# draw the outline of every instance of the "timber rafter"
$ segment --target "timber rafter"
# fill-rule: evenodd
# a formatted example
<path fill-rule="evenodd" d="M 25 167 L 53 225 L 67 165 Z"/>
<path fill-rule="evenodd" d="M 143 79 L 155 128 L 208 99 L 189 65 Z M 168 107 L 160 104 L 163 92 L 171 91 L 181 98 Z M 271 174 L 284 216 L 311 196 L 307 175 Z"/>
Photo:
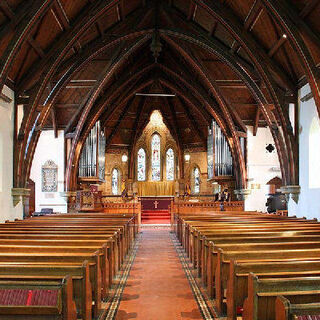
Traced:
<path fill-rule="evenodd" d="M 0 5 L 0 11 L 6 16 L 0 28 L 0 45 L 3 49 L 0 61 L 0 90 L 6 82 L 16 91 L 17 100 L 24 105 L 24 118 L 16 140 L 14 178 L 15 187 L 24 187 L 30 171 L 33 156 L 41 131 L 51 126 L 55 132 L 64 128 L 67 134 L 71 132 L 73 140 L 72 162 L 68 164 L 67 179 L 72 176 L 71 188 L 76 187 L 75 170 L 81 144 L 94 120 L 99 119 L 106 120 L 130 102 L 123 94 L 125 93 L 133 99 L 133 90 L 150 87 L 155 82 L 176 94 L 180 109 L 186 112 L 189 125 L 201 135 L 198 123 L 206 124 L 211 117 L 217 118 L 232 145 L 235 158 L 242 155 L 237 143 L 239 136 L 244 136 L 247 123 L 254 124 L 254 133 L 259 124 L 269 126 L 278 150 L 284 184 L 298 184 L 297 139 L 293 135 L 288 115 L 287 97 L 296 97 L 300 80 L 305 76 L 309 83 L 320 115 L 320 98 L 319 53 L 320 39 L 312 13 L 319 7 L 319 0 L 301 1 L 300 13 L 289 0 L 255 0 L 250 2 L 249 10 L 240 14 L 235 10 L 241 3 L 229 3 L 225 1 L 188 0 L 183 11 L 178 2 L 163 0 L 155 1 L 135 0 L 127 7 L 127 0 L 115 0 L 79 1 L 79 10 L 70 10 L 63 0 L 45 0 L 23 1 L 16 7 L 10 5 L 16 0 L 4 0 Z M 169 99 L 163 99 L 163 113 L 172 114 L 166 121 L 178 141 L 179 119 L 175 119 Z M 151 36 L 156 28 L 159 34 L 162 49 L 156 65 L 150 51 Z M 43 44 L 43 28 L 47 20 L 60 30 L 50 42 Z M 260 19 L 266 19 L 266 25 L 271 26 L 269 47 L 265 47 L 266 37 L 261 32 Z M 227 72 L 233 85 L 221 82 L 227 79 L 217 79 L 214 69 L 222 65 L 221 72 Z M 229 97 L 239 89 L 245 100 L 235 101 Z M 90 79 L 95 80 L 89 85 L 75 84 L 71 81 Z M 242 177 L 236 181 L 245 181 L 244 162 L 240 161 Z M 235 102 L 242 106 L 243 112 L 234 108 Z M 94 78 L 90 77 L 90 64 L 93 68 Z M 139 102 L 144 106 L 149 99 L 145 98 Z M 210 21 L 200 20 L 209 15 Z M 104 66 L 97 73 L 99 63 Z M 107 14 L 109 20 L 105 28 Z M 115 84 L 122 88 L 120 92 Z M 140 121 L 138 116 L 133 121 Z"/>

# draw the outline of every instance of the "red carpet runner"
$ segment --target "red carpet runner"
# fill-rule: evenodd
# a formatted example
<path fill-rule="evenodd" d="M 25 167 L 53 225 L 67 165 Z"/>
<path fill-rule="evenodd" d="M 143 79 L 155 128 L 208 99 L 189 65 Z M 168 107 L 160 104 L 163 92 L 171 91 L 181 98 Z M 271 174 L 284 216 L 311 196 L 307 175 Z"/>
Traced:
<path fill-rule="evenodd" d="M 169 210 L 142 210 L 142 223 L 145 224 L 169 224 L 170 222 L 170 215 Z"/>
<path fill-rule="evenodd" d="M 204 303 L 201 299 L 198 289 L 194 289 L 194 285 L 187 277 L 183 267 L 183 258 L 180 260 L 173 241 L 170 237 L 169 229 L 162 228 L 156 229 L 143 229 L 142 239 L 139 244 L 137 253 L 131 269 L 123 292 L 119 291 L 118 296 L 121 300 L 119 305 L 113 304 L 113 310 L 117 309 L 113 318 L 119 320 L 131 319 L 148 320 L 171 320 L 182 319 L 186 320 L 197 319 L 214 319 L 210 316 L 201 316 L 208 313 L 207 309 L 203 310 Z M 104 318 L 109 320 L 111 316 Z"/>

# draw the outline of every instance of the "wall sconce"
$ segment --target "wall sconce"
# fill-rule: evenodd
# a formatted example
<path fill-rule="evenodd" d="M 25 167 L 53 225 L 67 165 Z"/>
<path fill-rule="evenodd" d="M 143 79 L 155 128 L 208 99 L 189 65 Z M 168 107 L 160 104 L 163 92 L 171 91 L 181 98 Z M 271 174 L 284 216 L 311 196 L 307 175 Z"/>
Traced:
<path fill-rule="evenodd" d="M 186 162 L 189 162 L 190 161 L 190 157 L 191 157 L 189 153 L 186 153 L 184 156 Z"/>
<path fill-rule="evenodd" d="M 261 189 L 261 185 L 259 184 L 251 184 L 251 189 Z"/>
<path fill-rule="evenodd" d="M 121 160 L 122 158 L 122 162 L 125 163 L 128 161 L 128 156 L 125 154 L 123 154 Z"/>

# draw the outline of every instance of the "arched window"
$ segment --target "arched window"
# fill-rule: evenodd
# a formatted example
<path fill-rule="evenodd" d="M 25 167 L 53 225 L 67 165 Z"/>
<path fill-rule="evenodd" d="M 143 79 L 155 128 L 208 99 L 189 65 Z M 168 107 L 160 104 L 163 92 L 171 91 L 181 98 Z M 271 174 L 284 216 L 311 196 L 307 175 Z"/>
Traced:
<path fill-rule="evenodd" d="M 142 148 L 140 148 L 138 152 L 137 169 L 137 180 L 140 181 L 145 181 L 146 179 L 146 154 L 144 149 Z"/>
<path fill-rule="evenodd" d="M 172 149 L 171 148 L 167 150 L 166 155 L 166 179 L 170 181 L 173 181 L 174 179 L 174 153 Z"/>
<path fill-rule="evenodd" d="M 118 195 L 119 193 L 119 170 L 115 168 L 114 168 L 112 172 L 112 194 L 114 195 Z"/>
<path fill-rule="evenodd" d="M 160 137 L 158 134 L 154 134 L 151 141 L 152 163 L 151 161 L 152 171 L 152 181 L 160 181 L 161 160 L 160 159 Z"/>
<path fill-rule="evenodd" d="M 318 146 L 319 145 L 320 137 L 320 125 L 318 117 L 314 117 L 311 124 L 309 134 L 309 188 L 320 188 L 320 182 L 319 178 L 320 172 L 320 150 Z"/>
<path fill-rule="evenodd" d="M 200 191 L 200 172 L 198 167 L 195 167 L 194 170 L 194 193 L 199 193 Z"/>

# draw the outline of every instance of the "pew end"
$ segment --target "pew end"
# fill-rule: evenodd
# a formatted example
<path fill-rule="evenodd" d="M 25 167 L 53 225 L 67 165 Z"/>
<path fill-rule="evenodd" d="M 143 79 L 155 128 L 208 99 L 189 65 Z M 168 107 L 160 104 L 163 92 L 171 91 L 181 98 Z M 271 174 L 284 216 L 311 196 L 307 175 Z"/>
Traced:
<path fill-rule="evenodd" d="M 275 306 L 275 310 L 276 320 L 304 320 L 311 319 L 311 315 L 313 320 L 320 320 L 320 303 L 310 303 L 296 304 L 292 304 L 288 299 L 283 296 L 278 296 L 276 300 Z"/>
<path fill-rule="evenodd" d="M 73 291 L 72 278 L 69 276 L 65 276 L 60 283 L 56 281 L 50 282 L 34 282 L 12 281 L 0 281 L 0 291 L 2 291 L 2 302 L 0 299 L 0 319 L 3 320 L 26 320 L 30 319 L 39 320 L 76 320 L 77 318 L 76 306 L 73 300 Z M 9 297 L 8 301 L 6 297 Z"/>

